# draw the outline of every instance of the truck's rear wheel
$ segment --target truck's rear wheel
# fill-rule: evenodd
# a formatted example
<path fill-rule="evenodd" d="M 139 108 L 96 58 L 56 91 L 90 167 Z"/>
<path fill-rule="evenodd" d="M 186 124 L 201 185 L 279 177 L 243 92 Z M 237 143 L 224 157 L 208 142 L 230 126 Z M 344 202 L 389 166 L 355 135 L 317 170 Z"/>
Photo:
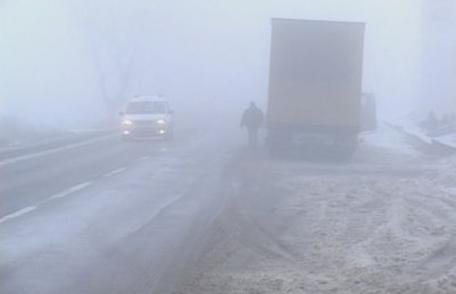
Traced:
<path fill-rule="evenodd" d="M 334 148 L 335 150 L 335 155 L 337 158 L 342 160 L 349 159 L 353 156 L 357 149 L 358 143 L 358 137 L 355 135 L 352 135 L 348 136 L 342 137 L 336 140 Z"/>

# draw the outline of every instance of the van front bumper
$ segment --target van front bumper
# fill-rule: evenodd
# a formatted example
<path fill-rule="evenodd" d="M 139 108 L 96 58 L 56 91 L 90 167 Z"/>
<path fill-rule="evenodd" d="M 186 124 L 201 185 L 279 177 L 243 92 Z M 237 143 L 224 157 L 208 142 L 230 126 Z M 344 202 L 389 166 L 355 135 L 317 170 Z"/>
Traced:
<path fill-rule="evenodd" d="M 122 130 L 122 134 L 124 137 L 135 138 L 148 138 L 163 137 L 167 135 L 169 129 L 165 128 L 137 127 L 135 128 L 125 128 Z"/>

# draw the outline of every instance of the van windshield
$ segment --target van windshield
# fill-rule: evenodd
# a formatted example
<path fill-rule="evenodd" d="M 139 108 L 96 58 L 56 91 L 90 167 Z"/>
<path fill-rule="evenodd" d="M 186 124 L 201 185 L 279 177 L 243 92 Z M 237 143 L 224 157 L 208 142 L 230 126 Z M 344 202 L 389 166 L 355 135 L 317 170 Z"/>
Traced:
<path fill-rule="evenodd" d="M 159 114 L 166 113 L 167 107 L 166 102 L 156 101 L 158 102 L 142 101 L 140 102 L 132 102 L 128 104 L 126 111 L 127 114 Z"/>

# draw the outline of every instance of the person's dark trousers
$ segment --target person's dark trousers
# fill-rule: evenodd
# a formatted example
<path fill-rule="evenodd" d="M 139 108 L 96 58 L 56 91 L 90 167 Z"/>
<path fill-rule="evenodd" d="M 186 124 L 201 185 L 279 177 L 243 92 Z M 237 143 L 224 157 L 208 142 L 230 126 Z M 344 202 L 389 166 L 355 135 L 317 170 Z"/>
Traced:
<path fill-rule="evenodd" d="M 257 148 L 258 142 L 258 129 L 256 128 L 248 128 L 248 136 L 249 146 L 254 149 Z"/>

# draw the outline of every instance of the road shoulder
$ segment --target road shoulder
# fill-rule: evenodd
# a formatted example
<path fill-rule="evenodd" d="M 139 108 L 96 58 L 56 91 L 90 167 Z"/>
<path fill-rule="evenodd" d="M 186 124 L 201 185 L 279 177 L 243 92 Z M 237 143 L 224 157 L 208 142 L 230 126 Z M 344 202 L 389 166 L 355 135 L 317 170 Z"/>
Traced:
<path fill-rule="evenodd" d="M 228 205 L 211 227 L 211 236 L 189 275 L 179 288 L 178 294 L 243 293 L 346 293 L 354 294 L 377 293 L 455 293 L 456 287 L 451 277 L 456 270 L 440 253 L 449 258 L 454 244 L 452 236 L 456 202 L 443 190 L 438 182 L 418 167 L 417 172 L 410 167 L 384 165 L 372 166 L 353 163 L 342 166 L 303 164 L 281 161 L 271 161 L 265 158 L 248 156 L 238 161 L 239 186 Z"/>

